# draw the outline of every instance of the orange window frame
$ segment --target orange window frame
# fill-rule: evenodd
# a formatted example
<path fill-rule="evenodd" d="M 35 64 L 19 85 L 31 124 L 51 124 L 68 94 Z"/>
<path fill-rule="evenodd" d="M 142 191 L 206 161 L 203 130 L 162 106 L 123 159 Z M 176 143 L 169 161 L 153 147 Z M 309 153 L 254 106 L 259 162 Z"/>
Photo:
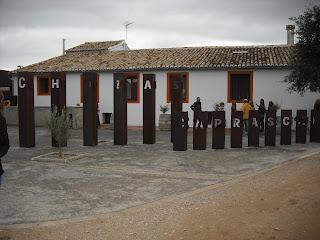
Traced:
<path fill-rule="evenodd" d="M 83 95 L 84 81 L 84 77 L 82 73 L 80 76 L 80 98 L 82 104 L 83 102 Z M 100 99 L 100 77 L 98 73 L 97 75 L 97 103 L 99 103 Z"/>
<path fill-rule="evenodd" d="M 170 79 L 171 75 L 177 74 L 186 75 L 186 94 L 183 98 L 183 103 L 189 103 L 189 72 L 167 72 L 167 103 L 171 103 L 171 99 L 170 84 Z"/>
<path fill-rule="evenodd" d="M 243 70 L 239 70 L 237 71 L 228 71 L 228 92 L 227 99 L 228 103 L 243 103 L 243 100 L 235 100 L 231 99 L 231 78 L 233 74 L 242 75 L 249 75 L 250 77 L 250 98 L 248 99 L 249 103 L 251 101 L 253 101 L 253 71 L 251 70 L 241 71 Z"/>
<path fill-rule="evenodd" d="M 140 103 L 140 76 L 139 72 L 127 72 L 129 73 L 125 73 L 125 80 L 127 80 L 127 76 L 134 75 L 138 76 L 137 77 L 137 99 L 135 100 L 129 100 L 128 98 L 127 103 Z"/>
<path fill-rule="evenodd" d="M 46 76 L 38 76 L 37 79 L 37 95 L 40 96 L 50 96 L 51 94 L 51 78 Z M 48 83 L 48 91 L 47 93 L 42 91 L 42 89 L 40 87 L 40 83 L 43 79 L 47 79 Z"/>

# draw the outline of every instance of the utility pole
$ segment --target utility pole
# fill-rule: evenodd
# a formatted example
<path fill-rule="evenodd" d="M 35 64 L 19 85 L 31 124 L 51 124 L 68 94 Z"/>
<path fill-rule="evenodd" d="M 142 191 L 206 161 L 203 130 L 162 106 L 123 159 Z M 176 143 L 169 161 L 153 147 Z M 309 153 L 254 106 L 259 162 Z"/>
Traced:
<path fill-rule="evenodd" d="M 127 31 L 130 25 L 131 25 L 135 22 L 128 22 L 128 21 L 124 23 L 125 28 L 126 32 L 125 40 L 127 43 Z"/>
<path fill-rule="evenodd" d="M 64 38 L 62 38 L 63 46 L 62 52 L 63 54 L 61 55 L 65 55 L 65 45 L 66 39 Z"/>

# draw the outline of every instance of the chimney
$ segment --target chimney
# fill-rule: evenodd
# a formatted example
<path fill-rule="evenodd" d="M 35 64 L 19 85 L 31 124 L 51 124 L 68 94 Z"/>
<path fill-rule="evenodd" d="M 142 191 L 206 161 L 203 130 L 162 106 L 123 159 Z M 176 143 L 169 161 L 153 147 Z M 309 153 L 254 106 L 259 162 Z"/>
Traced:
<path fill-rule="evenodd" d="M 65 45 L 66 39 L 63 38 L 62 41 L 63 39 L 63 55 L 65 55 Z"/>
<path fill-rule="evenodd" d="M 293 45 L 294 43 L 294 35 L 295 25 L 286 25 L 287 35 L 287 44 L 289 45 Z"/>

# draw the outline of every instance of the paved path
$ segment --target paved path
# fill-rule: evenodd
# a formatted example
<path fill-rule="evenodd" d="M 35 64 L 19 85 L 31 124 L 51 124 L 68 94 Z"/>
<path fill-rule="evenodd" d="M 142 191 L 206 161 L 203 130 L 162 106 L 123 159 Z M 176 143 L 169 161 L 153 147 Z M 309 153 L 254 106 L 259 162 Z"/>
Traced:
<path fill-rule="evenodd" d="M 0 225 L 39 222 L 63 219 L 79 218 L 117 211 L 194 190 L 202 187 L 227 181 L 243 175 L 249 174 L 266 169 L 296 158 L 320 151 L 320 145 L 315 143 L 301 144 L 294 144 L 290 146 L 278 146 L 274 148 L 253 148 L 214 150 L 210 149 L 210 139 L 208 139 L 208 151 L 193 151 L 191 144 L 187 152 L 173 152 L 169 132 L 157 132 L 157 145 L 142 145 L 142 131 L 129 131 L 129 144 L 125 146 L 114 146 L 112 142 L 112 130 L 99 130 L 99 145 L 95 147 L 82 147 L 82 131 L 78 130 L 72 131 L 72 137 L 68 144 L 68 151 L 88 154 L 85 158 L 65 164 L 31 161 L 32 157 L 53 151 L 50 145 L 51 138 L 49 132 L 45 129 L 37 129 L 37 147 L 28 149 L 18 148 L 17 129 L 10 127 L 9 131 L 12 148 L 4 160 L 5 175 L 3 185 L 0 190 L 1 209 L 0 214 Z M 228 147 L 230 139 L 227 135 L 226 141 Z"/>
<path fill-rule="evenodd" d="M 310 240 L 320 240 L 320 223 L 319 219 L 320 211 L 320 153 L 297 161 L 291 161 L 261 172 L 237 178 L 231 181 L 206 187 L 173 197 L 169 197 L 161 200 L 116 212 L 80 220 L 74 219 L 33 224 L 7 225 L 0 233 L 0 239 L 11 240 L 54 240 L 58 239 L 71 240 L 136 240 L 140 239 L 157 240 L 195 240 L 257 240 L 299 240 L 303 239 Z"/>

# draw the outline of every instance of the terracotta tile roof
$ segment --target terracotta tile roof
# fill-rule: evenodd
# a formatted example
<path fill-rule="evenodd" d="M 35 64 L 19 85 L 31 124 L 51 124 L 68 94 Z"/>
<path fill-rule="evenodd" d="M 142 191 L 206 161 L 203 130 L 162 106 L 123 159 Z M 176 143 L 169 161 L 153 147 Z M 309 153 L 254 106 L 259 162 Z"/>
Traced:
<path fill-rule="evenodd" d="M 150 49 L 146 49 L 122 51 L 95 51 L 71 52 L 65 55 L 56 57 L 39 63 L 28 66 L 20 70 L 32 72 L 45 72 L 64 71 L 68 72 L 83 71 L 117 71 L 162 70 L 211 69 L 260 68 L 286 68 L 290 67 L 290 59 L 292 58 L 294 46 L 290 45 L 266 45 L 264 46 L 221 47 L 198 47 L 176 48 Z"/>
<path fill-rule="evenodd" d="M 95 51 L 108 50 L 109 48 L 119 44 L 123 42 L 125 40 L 115 40 L 117 41 L 113 41 L 95 42 L 85 42 L 85 43 L 69 49 L 65 51 L 67 52 L 66 53 L 72 52 L 89 51 Z"/>

